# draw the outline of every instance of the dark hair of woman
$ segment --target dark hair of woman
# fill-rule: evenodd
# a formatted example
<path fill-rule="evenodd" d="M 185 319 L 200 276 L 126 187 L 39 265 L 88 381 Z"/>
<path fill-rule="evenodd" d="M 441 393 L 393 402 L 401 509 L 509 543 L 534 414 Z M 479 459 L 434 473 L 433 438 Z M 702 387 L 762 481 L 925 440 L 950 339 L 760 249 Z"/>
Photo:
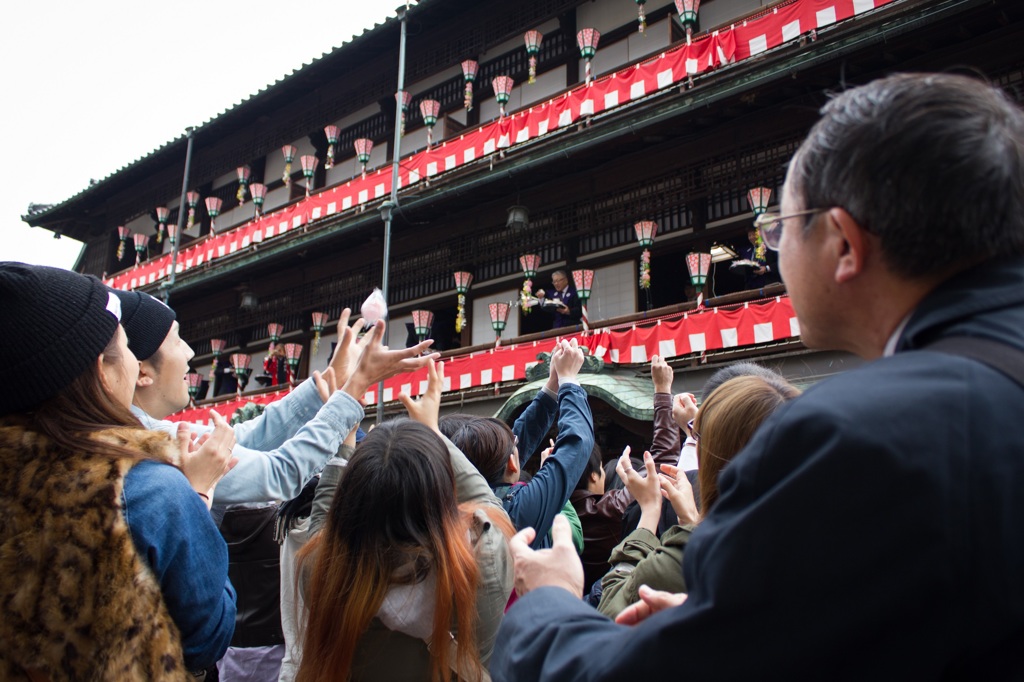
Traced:
<path fill-rule="evenodd" d="M 440 418 L 439 429 L 447 437 L 465 454 L 467 458 L 484 477 L 490 487 L 495 488 L 503 484 L 508 461 L 514 446 L 514 436 L 510 427 L 499 419 L 460 414 L 453 414 Z"/>
<path fill-rule="evenodd" d="M 446 446 L 430 428 L 404 418 L 378 424 L 357 447 L 338 486 L 323 530 L 300 552 L 300 566 L 313 552 L 318 552 L 309 574 L 308 615 L 298 682 L 348 679 L 354 663 L 357 645 L 381 607 L 390 585 L 419 583 L 432 571 L 436 579 L 436 602 L 430 646 L 433 679 L 447 680 L 451 677 L 450 633 L 456 634 L 458 670 L 481 670 L 475 643 L 477 568 L 468 532 L 474 510 L 459 507 L 456 498 L 454 476 Z"/>
<path fill-rule="evenodd" d="M 759 426 L 785 402 L 800 395 L 800 390 L 780 378 L 771 380 L 758 376 L 741 376 L 727 381 L 714 390 L 702 403 L 693 427 L 698 434 L 697 451 L 699 465 L 698 476 L 702 514 L 706 515 L 719 497 L 718 483 L 719 473 L 748 443 Z"/>

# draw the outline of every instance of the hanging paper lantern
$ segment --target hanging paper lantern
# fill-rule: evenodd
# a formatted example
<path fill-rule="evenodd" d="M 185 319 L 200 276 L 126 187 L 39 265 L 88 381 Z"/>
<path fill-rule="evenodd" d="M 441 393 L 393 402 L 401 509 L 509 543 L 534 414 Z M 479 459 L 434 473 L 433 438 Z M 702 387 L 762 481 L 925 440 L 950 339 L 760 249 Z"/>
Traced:
<path fill-rule="evenodd" d="M 239 186 L 236 195 L 240 207 L 244 202 L 247 188 L 251 175 L 251 170 L 249 166 L 245 165 L 236 169 Z"/>
<path fill-rule="evenodd" d="M 675 0 L 675 4 L 680 20 L 686 31 L 687 44 L 691 44 L 691 39 L 692 31 L 697 27 L 698 12 L 700 0 Z"/>
<path fill-rule="evenodd" d="M 117 260 L 120 261 L 124 257 L 126 246 L 132 235 L 130 229 L 124 226 L 118 226 L 117 229 L 119 241 L 119 244 L 117 248 L 116 255 Z"/>
<path fill-rule="evenodd" d="M 506 326 L 509 309 L 510 307 L 508 303 L 498 302 L 489 304 L 489 311 L 492 327 L 496 334 L 497 341 L 500 341 L 501 335 Z"/>
<path fill-rule="evenodd" d="M 582 309 L 582 323 L 585 330 L 589 330 L 589 323 L 587 303 L 591 295 L 594 274 L 594 270 L 574 270 L 572 274 L 577 293 L 581 301 Z"/>
<path fill-rule="evenodd" d="M 473 106 L 473 84 L 475 80 L 478 69 L 478 62 L 471 60 L 466 60 L 461 63 L 465 83 L 464 92 L 464 106 L 467 112 L 472 110 Z"/>
<path fill-rule="evenodd" d="M 366 164 L 369 162 L 373 144 L 372 140 L 365 138 L 359 138 L 354 141 L 354 148 L 357 156 L 357 160 L 361 163 L 362 169 L 362 177 L 365 178 L 366 172 Z"/>
<path fill-rule="evenodd" d="M 287 362 L 289 379 L 289 383 L 293 384 L 298 371 L 298 367 L 303 349 L 302 344 L 293 343 L 285 344 L 285 357 Z"/>
<path fill-rule="evenodd" d="M 656 235 L 658 226 L 656 222 L 652 221 L 637 221 L 634 226 L 635 232 L 640 246 L 646 248 L 652 246 Z"/>
<path fill-rule="evenodd" d="M 319 162 L 317 157 L 313 155 L 302 155 L 300 159 L 303 174 L 306 179 L 306 198 L 310 196 L 314 181 L 314 175 Z"/>
<path fill-rule="evenodd" d="M 396 100 L 400 105 L 400 135 L 404 137 L 406 120 L 411 102 L 412 95 L 407 91 L 399 91 L 395 93 Z"/>
<path fill-rule="evenodd" d="M 458 302 L 456 322 L 456 332 L 460 334 L 466 326 L 467 322 L 465 312 L 466 299 L 465 295 L 468 291 L 474 278 L 470 272 L 460 271 L 454 273 L 455 284 L 458 295 Z"/>
<path fill-rule="evenodd" d="M 540 266 L 541 262 L 541 257 L 537 254 L 526 254 L 520 257 L 519 261 L 523 270 L 525 278 L 531 278 L 535 277 Z"/>
<path fill-rule="evenodd" d="M 333 125 L 327 125 L 324 129 L 328 144 L 326 155 L 325 169 L 330 169 L 334 167 L 335 150 L 335 146 L 338 142 L 340 134 L 340 127 Z"/>
<path fill-rule="evenodd" d="M 434 318 L 434 312 L 427 310 L 414 310 L 412 313 L 414 328 L 416 334 L 420 341 L 425 340 L 430 335 Z"/>
<path fill-rule="evenodd" d="M 314 336 L 312 353 L 315 357 L 318 351 L 321 333 L 324 331 L 328 317 L 327 313 L 321 312 L 314 312 L 311 314 L 312 320 L 312 329 L 314 332 Z"/>
<path fill-rule="evenodd" d="M 266 185 L 259 183 L 252 183 L 249 188 L 255 207 L 254 217 L 259 218 L 263 213 L 262 209 L 265 202 L 267 191 Z"/>
<path fill-rule="evenodd" d="M 638 13 L 639 33 L 644 34 L 646 27 L 646 19 L 645 15 L 644 6 L 646 0 L 635 0 L 638 7 Z"/>
<path fill-rule="evenodd" d="M 200 198 L 200 194 L 195 191 L 188 191 L 186 197 L 188 208 L 186 230 L 191 230 L 195 223 L 195 211 L 198 205 Z"/>
<path fill-rule="evenodd" d="M 761 187 L 757 187 L 748 191 L 748 202 L 751 209 L 756 217 L 766 212 L 769 204 L 772 192 L 771 188 Z"/>
<path fill-rule="evenodd" d="M 281 150 L 285 160 L 285 165 L 282 176 L 282 180 L 286 186 L 289 186 L 291 182 L 291 178 L 292 164 L 298 152 L 297 146 L 289 145 L 284 145 Z"/>
<path fill-rule="evenodd" d="M 147 251 L 149 238 L 147 235 L 137 233 L 133 235 L 134 243 L 137 254 L 136 266 L 137 264 L 138 266 L 143 258 L 143 253 Z"/>
<path fill-rule="evenodd" d="M 230 356 L 231 365 L 237 380 L 237 396 L 240 398 L 242 390 L 244 392 L 251 370 L 251 356 L 247 354 L 235 353 Z"/>
<path fill-rule="evenodd" d="M 270 339 L 270 344 L 268 349 L 268 353 L 273 353 L 276 347 L 276 345 L 280 340 L 284 328 L 282 324 L 276 323 L 268 323 L 268 335 Z"/>
<path fill-rule="evenodd" d="M 525 280 L 522 288 L 520 292 L 520 308 L 524 314 L 529 314 L 536 301 L 533 297 L 532 290 L 533 283 L 531 278 L 535 277 L 540 266 L 541 258 L 539 254 L 526 254 L 518 258 L 524 273 Z"/>
<path fill-rule="evenodd" d="M 166 207 L 157 207 L 155 210 L 158 224 L 156 238 L 157 243 L 162 243 L 165 229 L 169 218 L 170 210 Z"/>
<path fill-rule="evenodd" d="M 429 99 L 420 101 L 420 110 L 425 124 L 428 130 L 428 149 L 432 144 L 433 140 L 432 137 L 433 129 L 438 119 L 441 105 L 439 101 Z"/>
<path fill-rule="evenodd" d="M 585 81 L 588 86 L 592 79 L 592 71 L 591 60 L 595 56 L 600 36 L 600 32 L 595 29 L 589 28 L 585 28 L 577 33 L 577 42 L 582 56 L 585 60 Z"/>
<path fill-rule="evenodd" d="M 196 399 L 200 390 L 203 376 L 193 371 L 191 371 L 186 374 L 186 378 L 188 387 L 188 392 L 190 396 L 190 407 L 195 408 L 195 399 Z"/>
<path fill-rule="evenodd" d="M 209 380 L 211 387 L 214 385 L 215 377 L 215 373 L 219 358 L 226 347 L 226 340 L 222 339 L 210 338 L 211 353 L 213 357 Z"/>
<path fill-rule="evenodd" d="M 699 289 L 703 288 L 707 278 L 712 260 L 711 253 L 690 252 L 686 257 L 687 266 L 692 284 L 695 288 Z"/>
<path fill-rule="evenodd" d="M 215 218 L 219 215 L 223 201 L 217 197 L 207 197 L 205 200 L 205 205 L 211 220 L 210 227 L 210 233 L 214 234 L 216 230 L 215 225 Z"/>
<path fill-rule="evenodd" d="M 499 104 L 500 116 L 503 117 L 506 115 L 505 106 L 509 101 L 511 92 L 514 86 L 514 80 L 509 76 L 502 75 L 492 79 L 492 85 L 496 99 Z"/>
<path fill-rule="evenodd" d="M 528 83 L 533 85 L 536 81 L 536 70 L 539 52 L 543 36 L 538 30 L 530 30 L 525 33 L 524 38 L 529 61 Z"/>
<path fill-rule="evenodd" d="M 178 236 L 179 232 L 177 224 L 170 224 L 167 226 L 168 240 L 172 247 L 176 244 L 178 240 Z"/>

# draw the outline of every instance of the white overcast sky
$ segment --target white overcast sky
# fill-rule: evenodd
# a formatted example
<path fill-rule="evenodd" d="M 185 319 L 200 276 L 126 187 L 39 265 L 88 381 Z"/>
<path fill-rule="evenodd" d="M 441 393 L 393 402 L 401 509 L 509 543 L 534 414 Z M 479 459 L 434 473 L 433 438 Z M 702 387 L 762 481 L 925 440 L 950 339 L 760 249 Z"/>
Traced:
<path fill-rule="evenodd" d="M 70 239 L 54 240 L 51 231 L 29 227 L 20 220 L 30 203 L 59 203 L 86 188 L 90 179 L 102 179 L 183 133 L 186 126 L 202 124 L 285 75 L 394 14 L 402 0 L 244 0 L 178 0 L 171 2 L 96 0 L 87 3 L 58 0 L 54 2 L 11 2 L 3 12 L 6 30 L 0 44 L 0 91 L 6 103 L 0 116 L 4 154 L 0 172 L 0 259 L 72 268 L 82 245 Z"/>

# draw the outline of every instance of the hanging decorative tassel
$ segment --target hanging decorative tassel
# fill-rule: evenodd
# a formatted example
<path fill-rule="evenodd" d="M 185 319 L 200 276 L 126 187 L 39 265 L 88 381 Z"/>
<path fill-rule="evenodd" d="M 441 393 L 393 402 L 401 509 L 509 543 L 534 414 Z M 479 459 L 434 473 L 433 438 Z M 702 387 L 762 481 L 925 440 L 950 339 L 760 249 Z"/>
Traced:
<path fill-rule="evenodd" d="M 638 30 L 640 34 L 645 34 L 646 25 L 646 18 L 644 9 L 644 5 L 647 0 L 635 0 L 638 7 L 638 20 L 639 28 Z"/>
<path fill-rule="evenodd" d="M 189 191 L 186 195 L 188 210 L 186 227 L 186 231 L 193 228 L 195 221 L 195 211 L 198 205 L 200 198 L 200 193 L 193 191 Z"/>
<path fill-rule="evenodd" d="M 466 60 L 461 63 L 465 81 L 464 98 L 464 106 L 467 112 L 471 111 L 473 107 L 473 86 L 478 68 L 478 62 L 471 60 Z"/>
<path fill-rule="evenodd" d="M 296 147 L 292 145 L 284 145 L 281 150 L 285 160 L 285 166 L 282 176 L 282 180 L 285 186 L 290 186 L 291 180 L 292 164 L 298 151 Z"/>
<path fill-rule="evenodd" d="M 249 166 L 245 165 L 236 169 L 239 185 L 236 195 L 240 206 L 244 203 L 246 195 L 247 186 L 251 175 L 251 170 Z"/>
<path fill-rule="evenodd" d="M 339 126 L 329 125 L 324 128 L 328 143 L 328 148 L 326 154 L 325 169 L 329 169 L 334 168 L 335 150 L 340 134 L 340 130 Z"/>
<path fill-rule="evenodd" d="M 130 229 L 124 226 L 118 226 L 117 230 L 118 232 L 119 242 L 116 254 L 116 259 L 119 261 L 123 259 L 127 243 L 131 237 L 131 233 Z"/>

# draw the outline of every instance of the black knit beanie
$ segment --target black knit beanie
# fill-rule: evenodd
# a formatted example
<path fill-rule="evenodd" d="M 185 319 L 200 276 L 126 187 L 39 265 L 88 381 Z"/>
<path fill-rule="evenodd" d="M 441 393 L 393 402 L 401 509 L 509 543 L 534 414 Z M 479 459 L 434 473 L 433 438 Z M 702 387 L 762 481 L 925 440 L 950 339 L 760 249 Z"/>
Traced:
<path fill-rule="evenodd" d="M 96 278 L 61 269 L 13 262 L 0 262 L 0 374 L 0 383 L 5 387 L 0 393 L 0 415 L 27 411 L 59 393 L 96 361 L 116 333 L 120 311 L 119 300 Z"/>
<path fill-rule="evenodd" d="M 175 313 L 164 303 L 144 292 L 112 290 L 120 300 L 122 309 L 121 323 L 127 334 L 129 347 L 139 361 L 147 360 L 157 351 L 165 339 L 176 317 Z"/>

